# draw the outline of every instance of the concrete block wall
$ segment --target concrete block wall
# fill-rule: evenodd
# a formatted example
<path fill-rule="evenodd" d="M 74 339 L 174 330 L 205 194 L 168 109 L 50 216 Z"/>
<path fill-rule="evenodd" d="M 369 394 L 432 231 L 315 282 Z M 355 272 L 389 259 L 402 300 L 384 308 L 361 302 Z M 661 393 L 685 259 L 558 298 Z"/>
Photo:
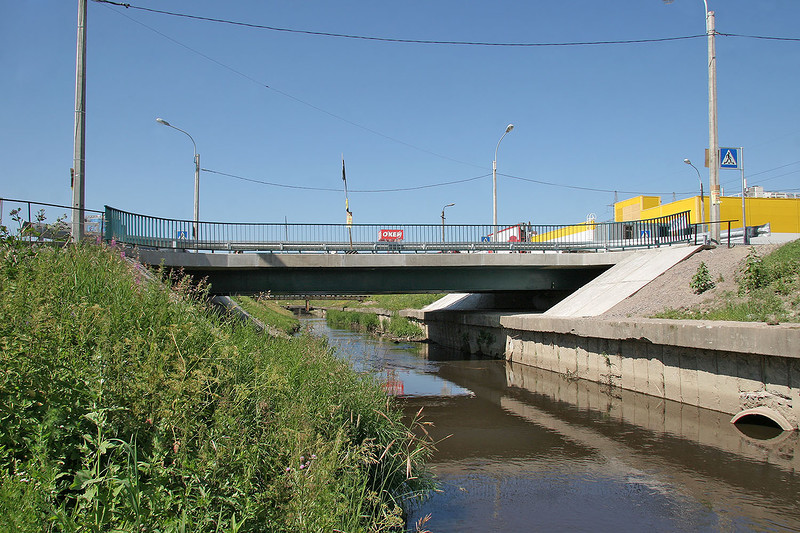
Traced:
<path fill-rule="evenodd" d="M 648 329 L 638 322 L 634 333 L 616 323 L 614 339 L 603 335 L 602 327 L 594 337 L 579 329 L 547 331 L 538 323 L 539 330 L 511 328 L 514 322 L 502 320 L 507 332 L 506 359 L 550 371 L 678 402 L 734 415 L 746 409 L 765 406 L 781 414 L 796 429 L 800 420 L 800 360 L 797 352 L 784 355 L 755 352 L 740 352 L 716 348 L 712 339 L 706 337 L 694 347 L 683 341 L 659 345 L 657 330 L 665 324 L 656 324 L 648 336 L 639 336 Z M 800 329 L 789 327 L 769 332 L 782 336 L 800 334 Z M 762 352 L 770 352 L 769 343 Z M 751 326 L 739 324 L 739 329 Z M 800 338 L 796 347 L 800 353 Z"/>
<path fill-rule="evenodd" d="M 705 409 L 623 389 L 610 387 L 593 381 L 567 379 L 562 375 L 526 365 L 509 362 L 506 367 L 506 379 L 509 386 L 527 390 L 538 395 L 544 395 L 555 401 L 565 403 L 583 412 L 593 413 L 629 424 L 654 433 L 671 435 L 740 456 L 775 465 L 789 472 L 800 472 L 800 455 L 796 451 L 800 445 L 800 432 L 785 432 L 778 442 L 764 442 L 744 436 L 731 426 L 729 414 Z M 620 449 L 616 452 L 622 454 L 630 461 L 638 452 L 634 450 Z M 579 428 L 570 437 L 578 443 L 586 432 Z M 593 446 L 604 437 L 598 434 L 599 438 L 592 438 L 585 444 Z M 571 432 L 573 425 L 564 425 L 559 428 Z M 644 471 L 651 465 L 647 462 L 640 465 Z M 684 472 L 675 469 L 676 476 L 685 476 Z M 693 483 L 690 475 L 684 480 L 688 483 Z M 541 417 L 537 417 L 536 422 L 541 423 Z"/>
<path fill-rule="evenodd" d="M 460 312 L 417 312 L 407 315 L 423 324 L 430 340 L 438 344 L 478 354 L 499 357 L 526 365 L 605 385 L 733 415 L 754 407 L 767 407 L 780 415 L 794 428 L 800 427 L 800 325 L 772 325 L 748 323 L 648 319 L 611 321 L 592 318 L 565 318 L 540 315 L 504 315 L 500 313 Z"/>

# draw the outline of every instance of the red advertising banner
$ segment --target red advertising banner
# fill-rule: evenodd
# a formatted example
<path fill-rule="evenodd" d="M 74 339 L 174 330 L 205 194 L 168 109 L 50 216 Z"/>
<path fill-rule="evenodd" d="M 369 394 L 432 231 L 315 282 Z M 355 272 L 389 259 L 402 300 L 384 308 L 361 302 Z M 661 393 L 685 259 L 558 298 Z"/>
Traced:
<path fill-rule="evenodd" d="M 379 241 L 402 241 L 404 237 L 404 230 L 400 229 L 380 229 L 379 232 Z"/>

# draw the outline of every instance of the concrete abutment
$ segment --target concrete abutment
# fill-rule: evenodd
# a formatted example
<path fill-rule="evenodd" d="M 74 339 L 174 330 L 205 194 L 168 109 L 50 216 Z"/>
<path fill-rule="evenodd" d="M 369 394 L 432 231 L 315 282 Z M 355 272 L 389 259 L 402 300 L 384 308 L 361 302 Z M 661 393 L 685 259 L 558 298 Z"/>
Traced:
<path fill-rule="evenodd" d="M 541 314 L 505 314 L 501 312 L 409 311 L 404 313 L 421 325 L 432 342 L 471 353 L 500 358 L 576 378 L 724 413 L 740 418 L 756 414 L 769 418 L 781 427 L 797 429 L 800 424 L 800 325 L 769 325 L 758 323 L 695 321 L 657 319 L 607 320 L 596 318 L 549 317 Z"/>

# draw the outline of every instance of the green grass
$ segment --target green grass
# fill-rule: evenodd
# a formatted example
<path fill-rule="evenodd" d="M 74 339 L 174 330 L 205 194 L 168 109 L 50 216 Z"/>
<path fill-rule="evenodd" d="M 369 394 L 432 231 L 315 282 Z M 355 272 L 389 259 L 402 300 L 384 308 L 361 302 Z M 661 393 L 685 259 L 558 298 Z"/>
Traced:
<path fill-rule="evenodd" d="M 405 309 L 421 309 L 426 306 L 443 297 L 445 294 L 390 294 L 386 295 L 376 295 L 371 297 L 370 300 L 375 302 L 374 307 L 385 309 L 391 311 L 397 311 Z"/>
<path fill-rule="evenodd" d="M 390 318 L 386 331 L 391 337 L 398 339 L 403 339 L 407 338 L 414 339 L 418 339 L 424 337 L 424 333 L 421 327 L 411 322 L 408 318 L 395 315 Z"/>
<path fill-rule="evenodd" d="M 352 311 L 329 309 L 326 313 L 326 321 L 330 326 L 339 328 L 352 329 L 365 332 L 376 332 L 380 330 L 380 322 L 378 316 L 373 313 L 367 313 Z"/>
<path fill-rule="evenodd" d="M 369 308 L 382 309 L 392 311 L 399 311 L 405 309 L 421 309 L 430 304 L 443 297 L 445 294 L 390 294 L 388 295 L 375 295 L 369 296 L 364 300 L 310 300 L 310 305 L 317 308 L 336 308 L 340 309 L 355 308 Z M 306 303 L 304 301 L 292 301 L 288 303 L 293 303 L 298 305 Z"/>
<path fill-rule="evenodd" d="M 782 322 L 800 322 L 800 241 L 792 241 L 763 257 L 758 254 L 755 249 L 751 249 L 745 262 L 744 270 L 738 282 L 738 294 L 722 294 L 711 305 L 701 309 L 669 309 L 653 316 L 657 318 L 691 319 L 765 322 L 773 323 Z"/>
<path fill-rule="evenodd" d="M 234 300 L 248 313 L 264 323 L 288 334 L 294 334 L 300 329 L 300 321 L 289 311 L 279 305 L 276 301 L 264 300 L 259 300 L 246 296 L 237 295 Z"/>
<path fill-rule="evenodd" d="M 336 358 L 322 340 L 310 337 L 278 339 L 259 334 L 253 327 L 218 317 L 204 305 L 204 290 L 182 277 L 170 288 L 149 280 L 114 249 L 103 246 L 27 247 L 4 234 L 0 251 L 0 523 L 16 531 L 384 531 L 402 526 L 402 503 L 431 486 L 423 464 L 431 448 L 402 423 L 400 413 L 372 379 L 358 375 Z"/>
<path fill-rule="evenodd" d="M 328 309 L 326 313 L 326 322 L 330 327 L 359 331 L 378 335 L 385 334 L 395 339 L 419 339 L 425 336 L 422 329 L 405 317 L 400 317 L 396 313 L 391 316 L 388 321 L 382 324 L 379 317 L 375 313 Z"/>

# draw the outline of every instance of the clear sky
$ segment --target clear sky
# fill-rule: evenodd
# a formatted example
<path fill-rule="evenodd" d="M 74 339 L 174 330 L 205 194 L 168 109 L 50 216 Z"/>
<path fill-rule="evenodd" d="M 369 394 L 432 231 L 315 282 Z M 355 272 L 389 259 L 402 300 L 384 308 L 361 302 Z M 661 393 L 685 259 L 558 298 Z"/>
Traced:
<path fill-rule="evenodd" d="M 156 123 L 157 116 L 192 134 L 201 157 L 200 219 L 209 221 L 345 223 L 341 157 L 345 157 L 351 209 L 356 223 L 439 223 L 442 205 L 456 203 L 447 210 L 447 223 L 492 223 L 492 158 L 508 123 L 516 125 L 498 147 L 498 222 L 569 223 L 583 221 L 590 212 L 600 220 L 612 219 L 611 203 L 642 193 L 661 195 L 666 202 L 698 193 L 697 175 L 684 158 L 696 163 L 709 190 L 703 155 L 708 142 L 707 50 L 703 0 L 536 0 L 286 1 L 130 0 L 132 8 L 88 2 L 86 208 L 102 209 L 103 204 L 142 214 L 185 219 L 192 218 L 194 171 L 192 143 L 184 134 Z M 73 142 L 77 0 L 6 0 L 0 6 L 0 60 L 3 68 L 0 149 L 3 163 L 0 196 L 69 205 Z M 709 0 L 720 33 L 788 38 L 794 41 L 717 36 L 719 145 L 743 148 L 748 183 L 772 190 L 800 190 L 800 0 Z M 156 13 L 135 7 L 285 29 L 393 39 L 562 45 L 558 46 L 492 46 L 388 42 L 263 29 Z M 722 170 L 719 177 L 726 192 L 740 192 L 740 174 Z M 570 45 L 564 43 L 663 39 L 690 36 L 697 38 L 646 43 Z"/>

